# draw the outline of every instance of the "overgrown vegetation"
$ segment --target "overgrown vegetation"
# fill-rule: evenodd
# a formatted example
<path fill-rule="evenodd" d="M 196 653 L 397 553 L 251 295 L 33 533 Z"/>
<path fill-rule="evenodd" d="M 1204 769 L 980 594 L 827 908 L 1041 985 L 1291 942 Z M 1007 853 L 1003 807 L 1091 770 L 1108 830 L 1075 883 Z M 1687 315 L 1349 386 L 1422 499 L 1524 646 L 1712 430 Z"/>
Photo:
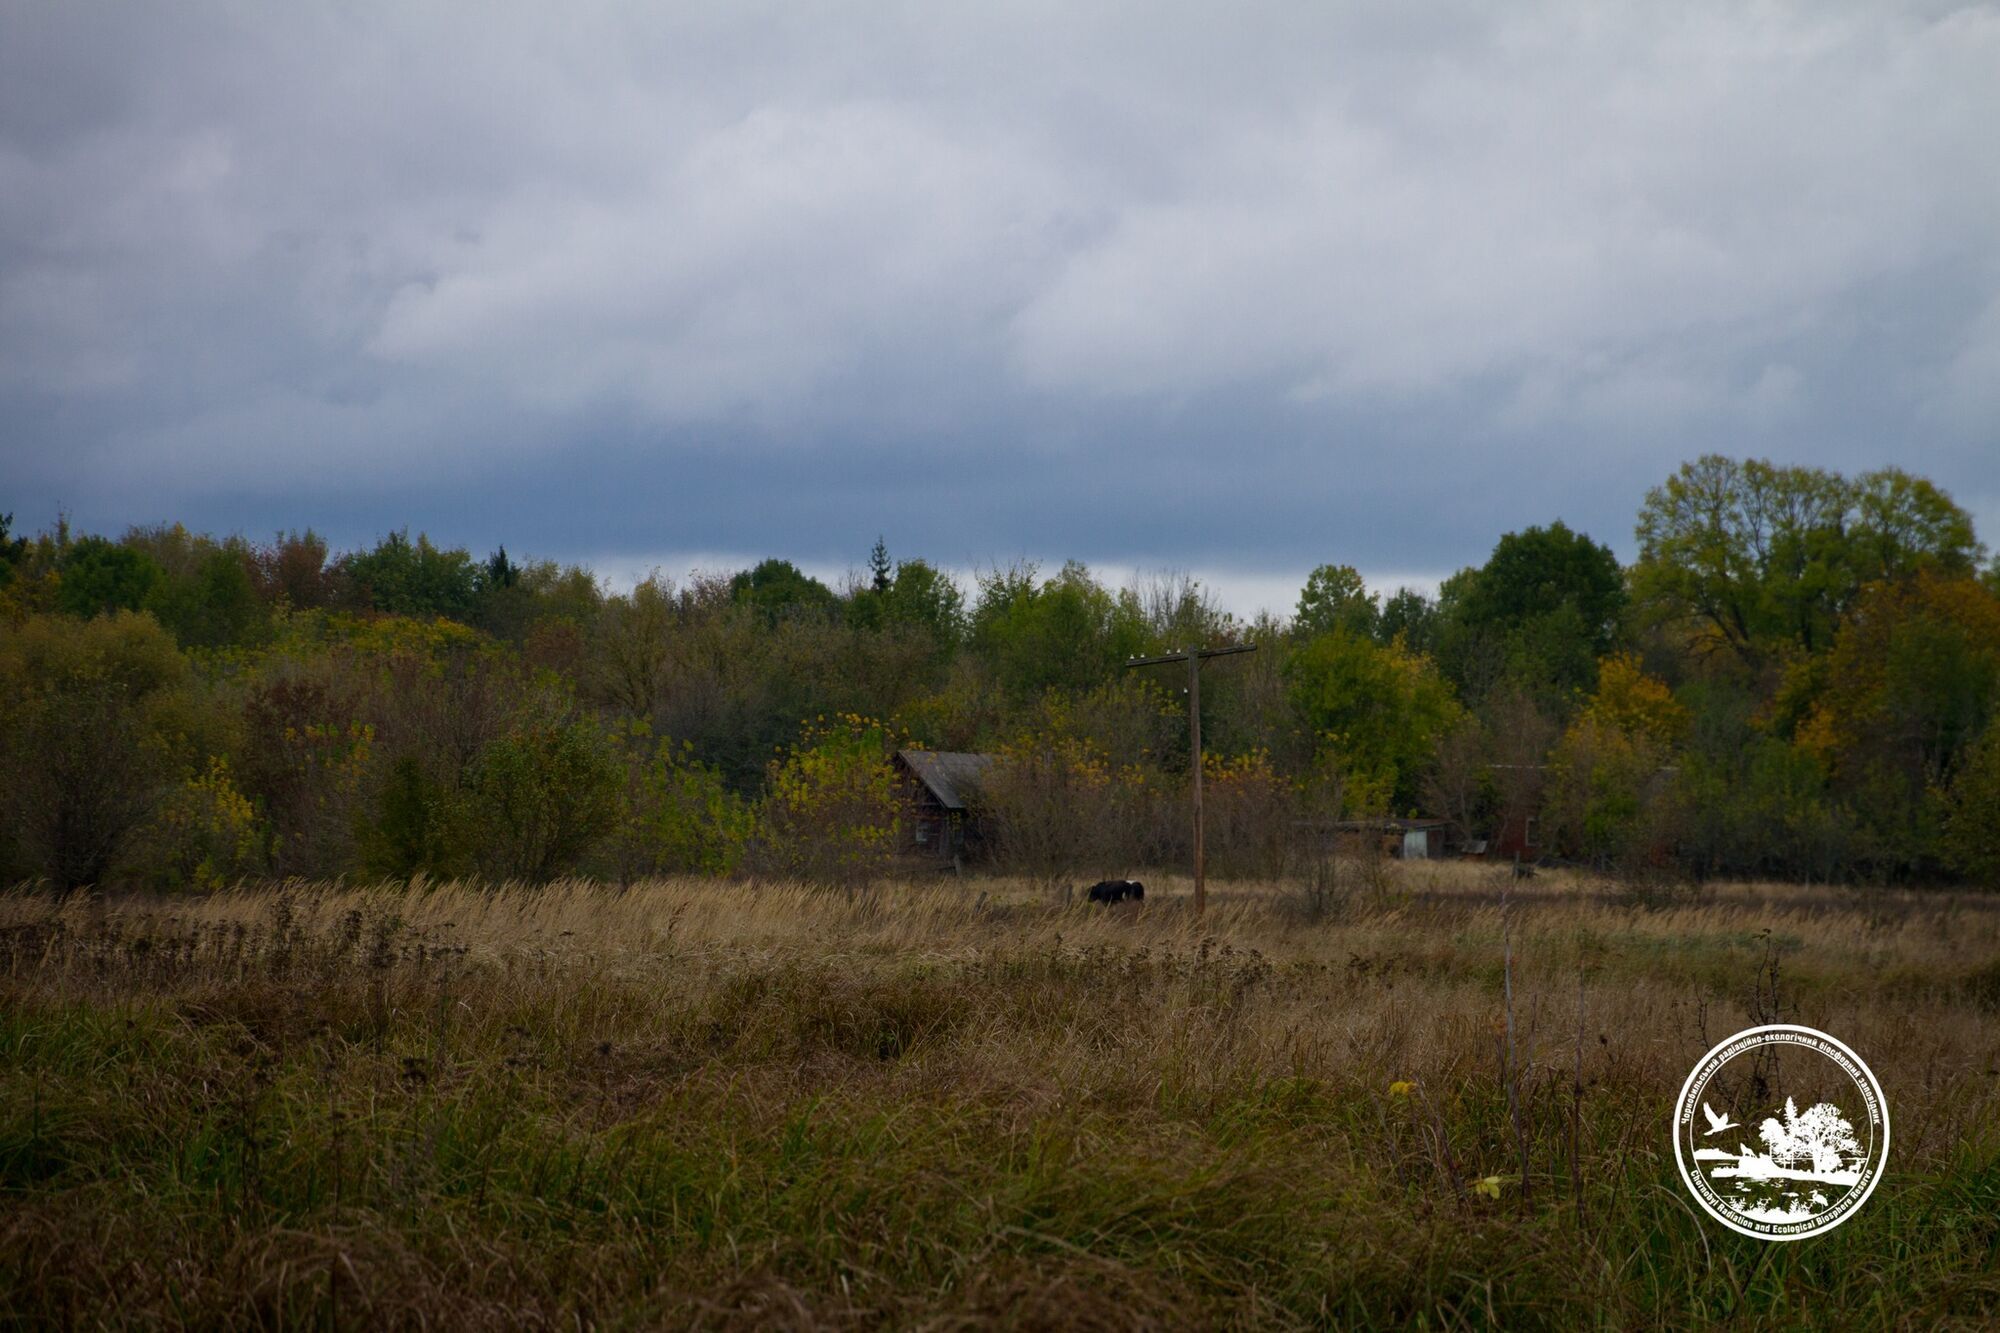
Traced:
<path fill-rule="evenodd" d="M 1383 598 L 1346 565 L 1315 569 L 1291 619 L 1234 620 L 1185 579 L 1157 578 L 1114 591 L 1081 566 L 988 570 L 968 593 L 924 561 L 870 551 L 867 571 L 835 590 L 775 558 L 746 571 L 608 592 L 585 570 L 450 550 L 401 532 L 344 555 L 308 531 L 260 545 L 162 526 L 109 539 L 56 529 L 27 540 L 0 523 L 0 880 L 196 889 L 258 876 L 632 877 L 665 872 L 772 873 L 854 884 L 887 873 L 904 835 L 887 793 L 892 744 L 1007 755 L 991 786 L 998 869 L 1047 878 L 1179 862 L 1188 852 L 1186 707 L 1169 669 L 1124 670 L 1128 657 L 1199 643 L 1255 642 L 1263 651 L 1213 666 L 1204 688 L 1205 736 L 1223 798 L 1213 861 L 1222 876 L 1302 868 L 1316 853 L 1296 831 L 1358 816 L 1429 814 L 1452 820 L 1462 836 L 1647 878 L 1749 876 L 1876 882 L 1993 881 L 2000 691 L 2000 580 L 1965 511 L 1930 483 L 1891 468 L 1859 477 L 1710 456 L 1685 466 L 1643 500 L 1634 566 L 1560 521 L 1504 535 L 1485 564 L 1447 579 L 1437 600 L 1405 588 Z"/>
<path fill-rule="evenodd" d="M 1999 920 L 1985 899 L 1758 886 L 1647 908 L 1614 884 L 1552 874 L 1518 886 L 1496 867 L 1338 866 L 1316 908 L 1297 883 L 1225 887 L 1198 922 L 1171 881 L 1129 909 L 1062 909 L 1024 883 L 991 880 L 984 895 L 901 883 L 859 893 L 693 879 L 601 887 L 223 890 L 200 898 L 0 898 L 0 1322 L 23 1326 L 1013 1326 L 1990 1327 L 2000 1316 Z M 1831 1028 L 1862 1052 L 1886 1087 L 1896 1136 L 1886 1181 L 1835 1233 L 1792 1245 L 1743 1238 L 1699 1219 L 1676 1186 L 1667 1121 L 1685 1071 L 1722 1034 L 1773 1017 Z"/>

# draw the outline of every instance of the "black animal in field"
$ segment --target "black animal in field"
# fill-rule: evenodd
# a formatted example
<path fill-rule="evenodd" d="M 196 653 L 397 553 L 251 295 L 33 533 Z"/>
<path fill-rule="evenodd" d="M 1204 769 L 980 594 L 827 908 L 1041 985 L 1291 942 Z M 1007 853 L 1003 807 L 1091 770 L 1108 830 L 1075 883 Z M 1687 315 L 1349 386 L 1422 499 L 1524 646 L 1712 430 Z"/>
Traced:
<path fill-rule="evenodd" d="M 1141 882 L 1133 880 L 1103 880 L 1087 889 L 1087 901 L 1095 903 L 1116 903 L 1127 899 L 1140 900 L 1144 898 L 1144 887 Z"/>

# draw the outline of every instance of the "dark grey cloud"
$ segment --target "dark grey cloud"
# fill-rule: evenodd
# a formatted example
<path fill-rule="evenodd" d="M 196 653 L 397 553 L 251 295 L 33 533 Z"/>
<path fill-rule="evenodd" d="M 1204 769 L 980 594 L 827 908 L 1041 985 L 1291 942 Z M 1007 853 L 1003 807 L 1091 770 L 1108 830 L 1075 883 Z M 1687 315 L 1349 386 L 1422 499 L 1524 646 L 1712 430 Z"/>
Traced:
<path fill-rule="evenodd" d="M 2000 529 L 2000 154 L 2000 12 L 1989 6 L 1853 4 L 1166 6 L 98 4 L 2 2 L 0 19 L 0 505 L 42 523 L 61 505 L 95 528 L 170 517 L 250 533 L 311 522 L 350 542 L 408 523 L 454 541 L 594 559 L 772 552 L 823 565 L 855 560 L 873 538 L 962 567 L 1020 556 L 1187 568 L 1279 582 L 1329 558 L 1380 571 L 1440 573 L 1477 558 L 1508 528 L 1560 516 L 1626 548 L 1639 497 L 1685 457 L 1715 449 L 1860 469 L 1894 461 L 1934 476 Z"/>

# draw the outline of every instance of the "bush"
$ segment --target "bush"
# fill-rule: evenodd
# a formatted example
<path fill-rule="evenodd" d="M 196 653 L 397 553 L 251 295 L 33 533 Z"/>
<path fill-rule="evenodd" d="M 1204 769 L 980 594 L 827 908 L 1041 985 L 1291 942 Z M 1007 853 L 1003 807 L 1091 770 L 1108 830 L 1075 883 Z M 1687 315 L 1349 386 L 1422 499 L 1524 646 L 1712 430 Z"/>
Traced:
<path fill-rule="evenodd" d="M 321 661 L 302 668 L 288 665 L 248 686 L 244 700 L 244 739 L 241 757 L 242 787 L 263 812 L 265 825 L 264 859 L 273 873 L 282 876 L 332 877 L 348 869 L 352 859 L 356 815 L 374 751 L 374 727 L 356 716 L 357 705 L 330 663 Z"/>
<path fill-rule="evenodd" d="M 238 788 L 225 758 L 212 756 L 205 771 L 182 781 L 170 790 L 139 840 L 146 851 L 146 877 L 164 888 L 206 890 L 218 888 L 257 871 L 262 840 L 253 805 Z"/>
<path fill-rule="evenodd" d="M 1949 865 L 1985 888 L 2000 887 L 2000 723 L 1990 724 L 1980 740 L 1970 749 L 1944 796 L 1943 847 Z"/>
<path fill-rule="evenodd" d="M 1204 755 L 1205 854 L 1208 868 L 1219 875 L 1273 878 L 1283 874 L 1291 852 L 1301 807 L 1296 787 L 1273 767 L 1266 753 L 1259 751 L 1231 758 L 1212 754 Z"/>
<path fill-rule="evenodd" d="M 447 880 L 469 874 L 472 868 L 472 817 L 462 792 L 434 778 L 416 756 L 408 754 L 392 763 L 376 796 L 374 815 L 360 830 L 364 866 L 370 874 L 386 878 L 405 879 L 420 873 Z"/>
<path fill-rule="evenodd" d="M 170 637 L 150 616 L 119 612 L 85 621 L 56 616 L 31 616 L 0 638 L 0 763 L 6 764 L 7 780 L 0 784 L 0 815 L 15 833 L 19 871 L 48 878 L 64 890 L 103 882 L 134 833 L 184 772 L 194 721 L 187 665 Z"/>
<path fill-rule="evenodd" d="M 619 815 L 607 848 L 621 884 L 646 876 L 669 874 L 727 875 L 740 869 L 755 822 L 753 809 L 727 787 L 719 770 L 695 760 L 691 743 L 654 742 L 649 728 L 637 723 L 619 742 L 624 773 Z"/>
<path fill-rule="evenodd" d="M 484 872 L 498 878 L 541 883 L 567 872 L 616 824 L 621 774 L 605 736 L 593 723 L 576 722 L 540 727 L 490 743 L 470 772 L 466 795 L 478 832 L 478 859 Z"/>
<path fill-rule="evenodd" d="M 1130 850 L 1114 844 L 1116 790 L 1111 767 L 1100 750 L 1086 740 L 1044 733 L 1025 736 L 1001 748 L 978 793 L 978 809 L 997 867 L 1052 888 L 1093 866 L 1108 867 L 1116 860 L 1120 869 L 1131 869 L 1131 862 L 1118 856 Z"/>

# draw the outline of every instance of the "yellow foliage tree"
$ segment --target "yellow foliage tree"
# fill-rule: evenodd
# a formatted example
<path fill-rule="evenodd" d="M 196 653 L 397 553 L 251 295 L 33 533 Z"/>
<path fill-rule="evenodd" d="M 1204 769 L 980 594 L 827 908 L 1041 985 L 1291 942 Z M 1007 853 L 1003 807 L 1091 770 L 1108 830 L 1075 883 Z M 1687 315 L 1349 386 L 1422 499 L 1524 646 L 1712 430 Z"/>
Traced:
<path fill-rule="evenodd" d="M 1666 683 L 1645 673 L 1636 654 L 1618 653 L 1606 657 L 1599 662 L 1597 690 L 1583 710 L 1586 717 L 1636 740 L 1642 738 L 1669 748 L 1684 742 L 1690 722 L 1688 711 L 1673 695 Z"/>
<path fill-rule="evenodd" d="M 866 882 L 882 873 L 898 847 L 902 830 L 902 805 L 889 759 L 895 741 L 885 724 L 856 714 L 841 714 L 807 724 L 799 741 L 770 765 L 754 851 L 761 869 L 811 882 L 850 885 Z"/>
<path fill-rule="evenodd" d="M 216 889 L 258 869 L 262 840 L 254 807 L 237 786 L 226 758 L 212 755 L 204 770 L 179 783 L 162 803 L 144 837 L 153 854 L 149 860 L 167 887 L 202 890 Z"/>
<path fill-rule="evenodd" d="M 1665 770 L 1676 748 L 1686 739 L 1690 716 L 1663 682 L 1645 674 L 1634 654 L 1615 654 L 1600 660 L 1598 689 L 1561 738 L 1551 758 L 1546 813 L 1556 843 L 1566 854 L 1583 856 L 1602 864 L 1660 850 L 1655 846 L 1635 846 L 1635 842 L 1650 842 L 1647 818 L 1666 789 Z"/>

